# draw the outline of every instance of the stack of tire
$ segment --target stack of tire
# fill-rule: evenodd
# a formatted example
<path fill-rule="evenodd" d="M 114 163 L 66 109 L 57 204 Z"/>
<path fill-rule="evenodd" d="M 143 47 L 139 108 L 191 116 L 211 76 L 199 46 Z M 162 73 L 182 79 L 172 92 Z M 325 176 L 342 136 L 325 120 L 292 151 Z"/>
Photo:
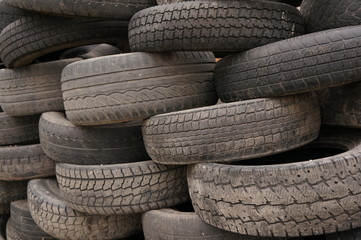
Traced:
<path fill-rule="evenodd" d="M 4 124 L 0 128 L 3 134 L 0 180 L 7 181 L 4 185 L 12 197 L 4 202 L 4 214 L 11 211 L 6 230 L 7 239 L 37 239 L 92 240 L 133 238 L 150 240 L 221 239 L 233 240 L 298 239 L 360 239 L 361 213 L 360 115 L 358 89 L 361 72 L 360 3 L 353 0 L 304 0 L 298 12 L 299 1 L 240 0 L 236 1 L 208 0 L 195 1 L 159 0 L 156 7 L 153 0 L 58 1 L 28 0 L 4 0 L 8 5 L 32 12 L 22 12 L 25 16 L 7 25 L 0 34 L 0 56 L 7 69 L 0 70 L 0 104 L 4 110 Z M 26 201 L 24 188 L 10 185 L 29 178 Z M 28 145 L 39 138 L 41 144 Z M 14 144 L 25 146 L 5 147 Z"/>

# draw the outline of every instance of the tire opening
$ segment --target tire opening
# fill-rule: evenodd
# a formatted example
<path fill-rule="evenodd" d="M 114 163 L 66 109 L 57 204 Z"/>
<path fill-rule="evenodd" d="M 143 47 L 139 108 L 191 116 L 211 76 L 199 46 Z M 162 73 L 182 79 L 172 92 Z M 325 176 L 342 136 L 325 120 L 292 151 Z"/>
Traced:
<path fill-rule="evenodd" d="M 187 201 L 189 202 L 183 203 L 174 207 L 174 209 L 175 209 L 181 212 L 194 212 L 194 209 L 192 204 L 191 201 Z"/>

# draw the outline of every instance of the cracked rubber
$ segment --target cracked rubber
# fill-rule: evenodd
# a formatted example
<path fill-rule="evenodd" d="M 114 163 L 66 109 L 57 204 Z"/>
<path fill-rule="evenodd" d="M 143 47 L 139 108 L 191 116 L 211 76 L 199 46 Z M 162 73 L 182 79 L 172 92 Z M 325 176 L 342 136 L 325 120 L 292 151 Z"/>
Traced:
<path fill-rule="evenodd" d="M 29 15 L 26 11 L 16 8 L 12 7 L 6 3 L 5 2 L 4 0 L 0 0 L 0 31 L 1 31 L 8 25 L 18 19 L 24 16 Z"/>
<path fill-rule="evenodd" d="M 8 181 L 10 182 L 4 181 L 0 181 L 0 214 L 5 214 L 10 212 L 10 202 L 18 200 L 27 198 L 26 197 L 26 193 L 27 181 Z"/>
<path fill-rule="evenodd" d="M 6 239 L 9 240 L 23 240 L 18 234 L 16 231 L 12 222 L 12 219 L 9 219 L 6 225 Z M 2 240 L 1 237 L 0 239 Z"/>
<path fill-rule="evenodd" d="M 22 199 L 24 200 L 20 200 L 12 202 L 10 208 L 11 220 L 11 227 L 15 230 L 16 234 L 20 237 L 21 240 L 57 240 L 46 233 L 36 224 L 31 215 L 28 204 L 27 199 Z"/>
<path fill-rule="evenodd" d="M 3 112 L 0 112 L 0 145 L 9 145 L 22 143 L 36 141 L 39 139 L 38 124 L 39 120 L 39 116 L 34 116 L 14 117 L 10 116 Z"/>
<path fill-rule="evenodd" d="M 361 240 L 361 228 L 356 228 L 358 229 L 353 229 L 348 231 L 336 233 L 334 234 L 326 235 L 326 240 Z"/>
<path fill-rule="evenodd" d="M 57 164 L 56 169 L 57 178 L 61 194 L 70 206 L 78 211 L 102 215 L 138 213 L 153 209 L 157 209 L 174 206 L 189 200 L 188 189 L 186 178 L 186 167 L 182 166 L 169 166 L 157 164 L 152 161 L 144 161 L 144 162 L 110 165 L 83 165 Z"/>
<path fill-rule="evenodd" d="M 86 60 L 71 64 L 64 69 L 62 79 L 62 89 L 67 118 L 76 125 L 95 125 L 146 119 L 157 114 L 191 108 L 215 104 L 218 98 L 215 92 L 213 80 L 213 73 L 215 65 L 215 56 L 209 52 L 173 52 L 171 53 L 131 53 Z"/>
<path fill-rule="evenodd" d="M 252 48 L 303 34 L 304 30 L 303 21 L 299 11 L 295 7 L 284 4 L 273 2 L 253 0 L 254 1 L 245 0 L 243 1 L 199 1 L 181 2 L 172 4 L 162 5 L 145 9 L 135 14 L 129 23 L 129 39 L 131 51 L 161 52 L 172 51 L 211 51 L 220 53 L 245 51 Z"/>
<path fill-rule="evenodd" d="M 19 68 L 11 69 L 4 69 L 0 71 L 0 102 L 4 112 L 12 116 L 21 116 L 39 114 L 50 111 L 60 111 L 64 110 L 64 107 L 61 88 L 61 74 L 64 67 L 69 64 L 81 60 L 80 58 L 75 58 L 71 59 L 68 59 L 35 64 Z"/>
<path fill-rule="evenodd" d="M 188 181 L 190 194 L 195 212 L 206 222 L 216 227 L 237 233 L 255 236 L 274 237 L 290 237 L 326 234 L 356 228 L 361 226 L 361 214 L 360 210 L 361 196 L 360 180 L 361 168 L 361 130 L 347 129 L 326 129 L 315 142 L 311 143 L 308 147 L 342 149 L 342 153 L 325 157 L 302 161 L 297 161 L 297 154 L 289 157 L 291 163 L 283 164 L 279 161 L 275 164 L 266 165 L 262 162 L 256 166 L 252 165 L 246 166 L 209 163 L 193 165 L 188 168 Z"/>
<path fill-rule="evenodd" d="M 258 99 L 218 105 L 159 115 L 153 117 L 143 122 L 142 131 L 147 152 L 153 161 L 164 164 L 187 164 L 207 162 L 222 162 L 240 160 L 269 155 L 289 150 L 306 144 L 317 138 L 321 120 L 317 98 L 311 94 L 304 94 L 280 98 L 268 99 Z"/>
<path fill-rule="evenodd" d="M 58 51 L 80 46 L 98 43 L 104 43 L 115 44 L 120 43 L 127 38 L 127 22 L 106 20 L 96 20 L 80 18 L 79 19 L 71 18 L 63 18 L 40 15 L 34 15 L 19 19 L 7 26 L 0 34 L 0 55 L 3 62 L 8 68 L 19 67 L 29 64 L 39 57 Z"/>
<path fill-rule="evenodd" d="M 359 1 L 357 0 L 303 0 L 300 9 L 301 13 L 305 20 L 306 28 L 306 32 L 314 32 L 341 27 L 357 25 L 361 25 L 361 6 Z"/>
<path fill-rule="evenodd" d="M 83 165 L 109 164 L 132 162 L 148 160 L 149 156 L 146 152 L 141 132 L 140 122 L 130 123 L 125 123 L 106 125 L 87 127 L 82 127 L 76 126 L 66 119 L 63 113 L 57 112 L 50 112 L 42 114 L 39 123 L 39 132 L 41 145 L 45 153 L 52 159 L 59 162 Z"/>
<path fill-rule="evenodd" d="M 31 180 L 28 185 L 28 202 L 31 215 L 36 223 L 43 231 L 56 238 L 63 240 L 104 240 L 122 238 L 135 234 L 141 230 L 141 222 L 140 215 L 112 215 L 104 216 L 85 214 L 77 211 L 66 205 L 66 204 L 61 196 L 55 179 L 37 179 L 35 180 Z"/>
<path fill-rule="evenodd" d="M 316 90 L 349 83 L 357 81 L 361 78 L 361 26 L 355 26 L 314 33 L 274 43 L 224 58 L 216 64 L 215 74 L 215 84 L 218 95 L 222 102 L 230 102 L 254 98 L 279 96 L 288 95 Z"/>
<path fill-rule="evenodd" d="M 86 17 L 90 17 L 110 19 L 117 19 L 128 20 L 137 12 L 145 8 L 155 5 L 155 0 L 87 0 L 83 1 L 65 0 L 50 0 L 46 1 L 40 0 L 5 0 L 6 3 L 15 7 L 36 12 L 43 14 L 47 14 L 63 16 Z"/>

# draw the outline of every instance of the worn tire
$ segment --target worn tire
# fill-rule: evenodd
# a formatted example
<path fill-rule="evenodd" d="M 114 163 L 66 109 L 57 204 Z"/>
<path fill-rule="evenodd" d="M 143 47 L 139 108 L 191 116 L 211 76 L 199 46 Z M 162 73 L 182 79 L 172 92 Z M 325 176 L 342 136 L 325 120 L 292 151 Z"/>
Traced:
<path fill-rule="evenodd" d="M 29 142 L 38 141 L 39 137 L 38 127 L 39 117 L 40 116 L 12 117 L 3 112 L 0 112 L 0 145 L 9 145 Z"/>
<path fill-rule="evenodd" d="M 174 51 L 210 51 L 222 53 L 229 52 L 238 52 L 299 35 L 304 33 L 303 20 L 298 10 L 289 5 L 265 1 L 254 0 L 252 1 L 198 1 L 182 2 L 158 6 L 142 10 L 134 15 L 129 23 L 129 39 L 131 51 L 161 52 Z M 253 21 L 248 20 L 251 16 L 257 20 Z"/>
<path fill-rule="evenodd" d="M 9 240 L 23 240 L 18 234 L 16 231 L 12 222 L 12 219 L 9 219 L 6 225 L 6 239 Z"/>
<path fill-rule="evenodd" d="M 39 227 L 35 222 L 31 216 L 28 204 L 27 199 L 23 199 L 25 200 L 20 200 L 12 202 L 10 208 L 11 220 L 12 226 L 19 237 L 23 240 L 56 240 L 56 239 L 47 234 L 41 229 Z"/>
<path fill-rule="evenodd" d="M 188 168 L 188 181 L 192 202 L 196 213 L 206 222 L 212 225 L 229 231 L 256 236 L 290 237 L 297 236 L 319 235 L 339 231 L 343 231 L 361 226 L 361 215 L 360 211 L 361 199 L 360 177 L 361 171 L 361 130 L 335 129 L 324 133 L 308 147 L 343 149 L 342 153 L 325 157 L 317 158 L 297 159 L 303 154 L 295 153 L 286 165 L 279 161 L 267 166 L 263 161 L 256 165 L 251 163 L 247 166 L 231 165 L 225 165 L 213 163 L 193 165 Z"/>
<path fill-rule="evenodd" d="M 27 181 L 12 181 L 8 182 L 4 181 L 0 181 L 0 214 L 6 214 L 10 212 L 10 202 L 18 200 L 27 198 L 26 197 L 26 193 Z"/>
<path fill-rule="evenodd" d="M 7 26 L 0 34 L 0 55 L 3 62 L 8 68 L 19 67 L 29 64 L 39 57 L 53 52 L 84 45 L 99 43 L 120 43 L 122 39 L 127 38 L 127 23 L 119 21 L 110 21 L 101 20 L 65 18 L 53 17 L 42 15 L 34 15 L 19 19 Z"/>
<path fill-rule="evenodd" d="M 57 164 L 56 169 L 57 178 L 62 195 L 67 202 L 69 206 L 79 211 L 94 214 L 108 215 L 111 214 L 123 214 L 138 213 L 153 209 L 158 209 L 173 206 L 189 200 L 188 189 L 186 178 L 186 168 L 182 166 L 169 166 L 157 164 L 152 161 L 145 161 L 143 162 L 102 166 L 96 165 L 81 165 Z"/>
<path fill-rule="evenodd" d="M 6 3 L 5 2 L 4 0 L 0 0 L 0 32 L 8 25 L 18 19 L 24 16 L 29 15 L 26 11 L 16 8 L 12 7 Z"/>
<path fill-rule="evenodd" d="M 316 90 L 357 81 L 361 78 L 361 26 L 357 26 L 330 30 L 302 36 L 274 43 L 231 56 L 225 58 L 217 63 L 215 73 L 215 84 L 219 98 L 224 102 L 229 102 L 243 100 L 252 98 L 269 97 L 288 95 Z"/>
<path fill-rule="evenodd" d="M 119 0 L 101 0 L 73 1 L 75 0 L 68 1 L 52 0 L 48 1 L 38 0 L 5 0 L 6 3 L 15 7 L 23 9 L 37 12 L 43 14 L 47 14 L 63 16 L 86 17 L 90 17 L 110 19 L 117 19 L 128 20 L 137 12 L 145 8 L 155 5 L 155 0 L 133 0 L 129 1 Z"/>
<path fill-rule="evenodd" d="M 41 145 L 45 153 L 52 159 L 56 161 L 65 163 L 94 165 L 99 164 L 110 164 L 143 161 L 149 159 L 144 146 L 141 130 L 140 122 L 132 123 L 126 123 L 87 127 L 80 127 L 76 126 L 66 119 L 63 113 L 55 112 L 49 112 L 42 115 L 39 122 L 39 131 Z"/>
<path fill-rule="evenodd" d="M 122 238 L 137 233 L 141 228 L 141 222 L 140 215 L 112 215 L 104 216 L 84 214 L 74 210 L 66 205 L 61 196 L 55 179 L 37 179 L 29 181 L 28 190 L 28 202 L 31 215 L 36 223 L 43 231 L 56 238 L 63 240 L 104 240 Z"/>
<path fill-rule="evenodd" d="M 144 119 L 157 114 L 202 106 L 216 104 L 217 96 L 214 89 L 213 74 L 216 59 L 212 53 L 196 52 L 173 52 L 171 53 L 131 53 L 86 60 L 69 65 L 63 70 L 62 85 L 64 103 L 67 118 L 76 125 L 95 125 Z"/>
<path fill-rule="evenodd" d="M 316 0 L 318 1 L 310 0 L 303 0 L 300 10 L 302 15 L 305 19 L 306 29 L 307 32 L 314 32 L 341 27 L 357 25 L 361 25 L 361 8 L 359 0 Z"/>
<path fill-rule="evenodd" d="M 155 116 L 143 122 L 142 131 L 147 152 L 153 161 L 164 164 L 187 164 L 207 162 L 221 162 L 241 160 L 257 157 L 270 155 L 299 147 L 308 143 L 317 138 L 320 125 L 320 113 L 317 99 L 312 93 L 287 97 L 270 99 L 258 99 L 219 105 L 165 114 Z"/>
<path fill-rule="evenodd" d="M 59 58 L 62 59 L 66 59 L 80 57 L 78 58 L 86 59 L 104 56 L 111 55 L 119 54 L 123 52 L 118 48 L 112 45 L 108 44 L 93 44 L 91 45 L 81 46 L 67 50 L 62 53 Z"/>
<path fill-rule="evenodd" d="M 189 1 L 198 1 L 196 0 L 156 0 L 157 4 L 157 5 L 161 5 L 175 3 Z M 294 6 L 300 6 L 302 1 L 303 0 L 268 0 L 270 1 L 286 3 Z M 9 1 L 11 0 L 7 0 Z"/>
<path fill-rule="evenodd" d="M 39 114 L 49 111 L 59 111 L 64 110 L 64 107 L 61 88 L 61 74 L 64 67 L 69 64 L 81 60 L 80 58 L 69 59 L 35 64 L 34 64 L 20 68 L 10 69 L 4 69 L 0 71 L 0 102 L 4 112 L 12 116 L 21 116 Z"/>
<path fill-rule="evenodd" d="M 334 234 L 326 235 L 326 240 L 361 240 L 361 228 L 356 228 L 358 229 L 353 229 L 348 231 L 336 233 Z"/>

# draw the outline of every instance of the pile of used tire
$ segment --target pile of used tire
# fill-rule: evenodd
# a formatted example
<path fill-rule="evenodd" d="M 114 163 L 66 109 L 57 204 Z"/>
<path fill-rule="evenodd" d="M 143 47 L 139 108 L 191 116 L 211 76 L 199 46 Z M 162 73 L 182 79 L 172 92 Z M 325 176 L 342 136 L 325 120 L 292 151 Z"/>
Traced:
<path fill-rule="evenodd" d="M 198 1 L 156 0 L 89 0 L 75 1 L 53 0 L 0 0 L 0 55 L 2 63 L 0 73 L 0 104 L 3 110 L 0 114 L 0 239 L 19 240 L 106 240 L 110 239 L 157 240 L 244 240 L 298 239 L 361 240 L 361 82 L 361 2 L 357 0 L 290 0 L 205 0 Z"/>

